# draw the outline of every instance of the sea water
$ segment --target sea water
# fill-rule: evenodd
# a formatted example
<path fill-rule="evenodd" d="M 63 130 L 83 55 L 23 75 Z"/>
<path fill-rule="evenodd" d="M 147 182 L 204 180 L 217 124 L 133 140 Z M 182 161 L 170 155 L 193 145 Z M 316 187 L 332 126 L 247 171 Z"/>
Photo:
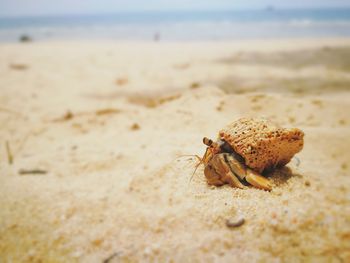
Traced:
<path fill-rule="evenodd" d="M 138 40 L 174 41 L 221 40 L 248 39 L 275 38 L 335 37 L 350 37 L 350 9 L 299 9 L 283 10 L 268 8 L 263 10 L 219 11 L 202 11 L 123 13 L 96 15 L 57 16 L 43 17 L 16 17 L 0 18 L 0 41 L 7 42 L 17 41 L 21 35 L 27 35 L 36 40 L 75 40 L 79 39 Z"/>

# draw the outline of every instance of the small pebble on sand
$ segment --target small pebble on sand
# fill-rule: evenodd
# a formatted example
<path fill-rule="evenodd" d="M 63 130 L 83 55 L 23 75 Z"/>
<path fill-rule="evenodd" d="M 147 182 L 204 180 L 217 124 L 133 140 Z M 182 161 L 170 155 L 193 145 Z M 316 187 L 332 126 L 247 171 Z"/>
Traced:
<path fill-rule="evenodd" d="M 115 82 L 118 86 L 122 86 L 125 85 L 130 81 L 126 78 L 118 78 Z"/>
<path fill-rule="evenodd" d="M 129 128 L 134 131 L 136 130 L 139 130 L 140 128 L 139 124 L 135 123 Z"/>
<path fill-rule="evenodd" d="M 245 222 L 245 219 L 243 218 L 241 218 L 237 220 L 227 219 L 226 222 L 226 226 L 229 228 L 234 228 L 242 226 Z"/>

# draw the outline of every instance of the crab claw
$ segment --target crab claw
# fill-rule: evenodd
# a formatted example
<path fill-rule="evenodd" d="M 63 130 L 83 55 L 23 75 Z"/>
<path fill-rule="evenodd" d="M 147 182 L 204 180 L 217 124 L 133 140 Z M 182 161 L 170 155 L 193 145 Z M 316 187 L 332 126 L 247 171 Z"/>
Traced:
<path fill-rule="evenodd" d="M 247 173 L 245 178 L 247 182 L 254 186 L 254 187 L 270 191 L 272 190 L 272 187 L 270 183 L 266 178 L 262 176 L 250 169 L 247 169 Z"/>

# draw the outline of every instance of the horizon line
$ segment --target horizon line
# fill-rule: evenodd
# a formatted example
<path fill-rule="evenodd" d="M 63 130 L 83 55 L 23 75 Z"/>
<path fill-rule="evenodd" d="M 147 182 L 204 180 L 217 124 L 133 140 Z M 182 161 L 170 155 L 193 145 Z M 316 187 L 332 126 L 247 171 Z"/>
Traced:
<path fill-rule="evenodd" d="M 65 13 L 29 14 L 16 14 L 6 15 L 0 14 L 0 19 L 5 19 L 28 18 L 47 18 L 51 17 L 84 16 L 92 16 L 109 15 L 132 14 L 140 14 L 171 13 L 204 13 L 227 12 L 262 11 L 271 12 L 293 10 L 342 10 L 346 9 L 350 10 L 350 6 L 319 7 L 285 7 L 268 6 L 260 8 L 233 8 L 225 9 L 221 8 L 213 9 L 171 9 L 137 10 L 124 10 L 109 12 L 99 12 L 69 13 Z"/>

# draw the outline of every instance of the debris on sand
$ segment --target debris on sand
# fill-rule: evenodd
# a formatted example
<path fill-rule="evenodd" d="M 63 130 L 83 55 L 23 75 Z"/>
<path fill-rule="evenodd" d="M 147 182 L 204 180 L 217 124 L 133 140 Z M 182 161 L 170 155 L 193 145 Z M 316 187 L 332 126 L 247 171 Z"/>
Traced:
<path fill-rule="evenodd" d="M 118 78 L 115 82 L 118 86 L 122 86 L 125 85 L 130 81 L 126 78 Z"/>
<path fill-rule="evenodd" d="M 103 259 L 103 263 L 108 263 L 112 261 L 112 260 L 120 255 L 120 252 L 116 252 L 114 253 L 104 260 Z"/>
<path fill-rule="evenodd" d="M 6 150 L 7 154 L 8 162 L 10 165 L 13 163 L 13 157 L 10 147 L 9 141 L 6 141 Z"/>
<path fill-rule="evenodd" d="M 135 131 L 140 129 L 140 125 L 136 123 L 135 123 L 129 128 L 134 131 Z"/>
<path fill-rule="evenodd" d="M 104 108 L 106 109 L 101 109 L 96 111 L 95 114 L 99 116 L 100 115 L 114 114 L 122 112 L 118 109 L 112 108 Z"/>
<path fill-rule="evenodd" d="M 74 116 L 72 112 L 68 110 L 63 117 L 63 120 L 69 120 L 73 118 Z"/>
<path fill-rule="evenodd" d="M 134 95 L 129 97 L 129 102 L 133 104 L 140 105 L 149 108 L 154 108 L 166 103 L 173 101 L 181 97 L 180 93 L 176 91 L 172 92 L 168 92 L 166 93 L 160 92 L 156 92 L 145 94 Z"/>
<path fill-rule="evenodd" d="M 57 118 L 52 121 L 56 122 L 60 122 L 67 121 L 73 119 L 74 115 L 70 110 L 67 110 L 65 114 L 61 117 Z"/>
<path fill-rule="evenodd" d="M 42 175 L 47 174 L 47 171 L 46 170 L 38 169 L 32 169 L 28 170 L 24 169 L 21 169 L 17 172 L 21 175 Z"/>
<path fill-rule="evenodd" d="M 199 82 L 194 82 L 190 84 L 190 89 L 197 89 L 201 87 L 199 86 L 201 86 Z"/>
<path fill-rule="evenodd" d="M 15 63 L 11 63 L 13 64 L 9 64 L 9 67 L 14 70 L 26 70 L 30 67 L 29 66 L 25 64 Z"/>
<path fill-rule="evenodd" d="M 305 184 L 305 186 L 309 187 L 311 184 L 309 180 L 306 180 L 304 184 Z"/>

